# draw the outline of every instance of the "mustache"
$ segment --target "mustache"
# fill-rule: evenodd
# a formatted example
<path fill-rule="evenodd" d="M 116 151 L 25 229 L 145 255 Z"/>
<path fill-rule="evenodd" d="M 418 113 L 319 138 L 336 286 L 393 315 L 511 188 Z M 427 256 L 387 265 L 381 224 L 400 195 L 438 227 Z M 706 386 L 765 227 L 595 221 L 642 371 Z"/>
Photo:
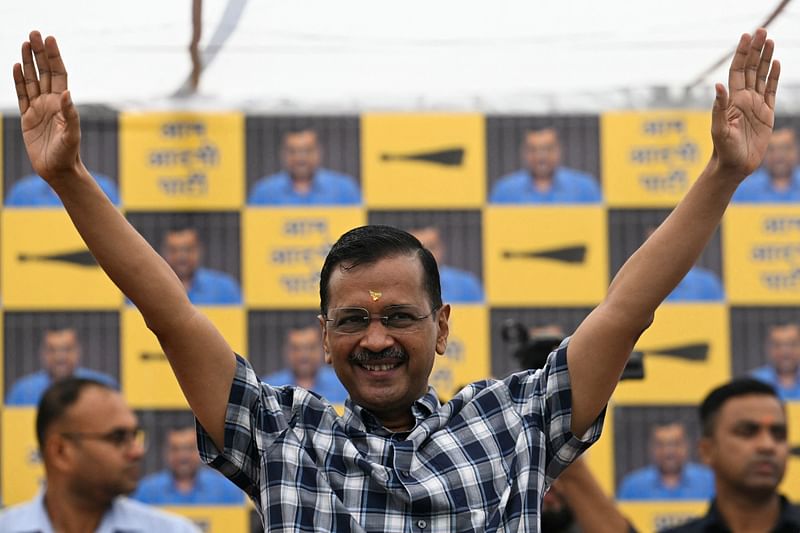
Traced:
<path fill-rule="evenodd" d="M 390 359 L 403 362 L 409 358 L 407 354 L 401 347 L 391 347 L 378 352 L 364 349 L 358 350 L 350 354 L 349 361 L 359 363 L 369 363 L 386 359 Z"/>

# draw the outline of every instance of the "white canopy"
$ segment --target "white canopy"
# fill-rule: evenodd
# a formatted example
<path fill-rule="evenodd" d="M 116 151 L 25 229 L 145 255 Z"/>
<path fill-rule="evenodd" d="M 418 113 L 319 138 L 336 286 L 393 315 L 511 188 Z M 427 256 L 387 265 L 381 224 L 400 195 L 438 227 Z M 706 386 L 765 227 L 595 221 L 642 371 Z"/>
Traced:
<path fill-rule="evenodd" d="M 572 112 L 677 105 L 711 106 L 713 81 L 725 81 L 727 64 L 717 69 L 684 99 L 684 89 L 725 53 L 731 52 L 740 34 L 761 23 L 779 1 L 683 0 L 662 1 L 586 0 L 555 2 L 511 0 L 407 0 L 399 3 L 370 0 L 204 0 L 202 48 L 206 63 L 198 94 L 189 98 L 170 97 L 185 83 L 190 70 L 191 0 L 138 0 L 134 2 L 31 0 L 0 3 L 0 60 L 7 77 L 6 90 L 0 92 L 0 110 L 16 110 L 10 65 L 19 60 L 19 45 L 32 28 L 58 37 L 69 72 L 75 102 L 106 104 L 119 109 L 219 108 L 292 113 L 422 109 L 497 112 Z M 800 3 L 790 3 L 769 29 L 784 67 L 779 100 L 782 112 L 800 112 Z"/>

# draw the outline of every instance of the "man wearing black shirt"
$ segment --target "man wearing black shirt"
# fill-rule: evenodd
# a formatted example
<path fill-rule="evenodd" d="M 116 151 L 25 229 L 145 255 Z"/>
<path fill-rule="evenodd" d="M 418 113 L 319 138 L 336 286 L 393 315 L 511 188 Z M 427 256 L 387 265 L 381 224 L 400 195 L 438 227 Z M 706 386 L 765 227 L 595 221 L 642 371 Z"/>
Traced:
<path fill-rule="evenodd" d="M 800 508 L 791 504 L 776 491 L 784 475 L 789 454 L 786 411 L 775 390 L 769 385 L 750 379 L 737 379 L 712 391 L 701 404 L 700 413 L 703 434 L 700 444 L 700 455 L 715 473 L 716 496 L 706 516 L 668 531 L 672 533 L 795 533 L 800 532 Z"/>

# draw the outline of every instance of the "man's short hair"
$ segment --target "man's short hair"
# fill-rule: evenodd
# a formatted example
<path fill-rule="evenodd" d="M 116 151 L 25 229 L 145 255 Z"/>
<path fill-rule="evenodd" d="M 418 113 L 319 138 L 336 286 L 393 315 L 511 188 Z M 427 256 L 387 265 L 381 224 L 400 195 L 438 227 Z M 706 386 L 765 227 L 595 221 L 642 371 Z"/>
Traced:
<path fill-rule="evenodd" d="M 319 143 L 320 139 L 320 131 L 315 125 L 310 122 L 304 121 L 296 121 L 281 129 L 281 139 L 285 141 L 286 137 L 290 135 L 294 135 L 306 132 L 314 133 Z"/>
<path fill-rule="evenodd" d="M 322 316 L 327 315 L 329 296 L 328 289 L 330 277 L 335 267 L 340 266 L 347 270 L 363 265 L 372 265 L 385 258 L 417 254 L 423 267 L 423 285 L 433 310 L 442 306 L 440 278 L 436 262 L 430 251 L 423 247 L 419 240 L 407 232 L 390 226 L 380 225 L 369 225 L 352 229 L 340 237 L 328 253 L 321 271 L 320 288 L 320 304 Z"/>
<path fill-rule="evenodd" d="M 713 434 L 718 413 L 726 402 L 732 398 L 749 395 L 768 395 L 774 397 L 780 402 L 779 396 L 775 389 L 771 385 L 755 379 L 749 378 L 738 378 L 716 388 L 709 393 L 700 405 L 699 412 L 702 431 L 704 437 L 709 437 Z"/>
<path fill-rule="evenodd" d="M 71 377 L 67 377 L 53 383 L 44 393 L 38 404 L 36 418 L 36 435 L 40 450 L 44 450 L 44 444 L 46 433 L 51 426 L 62 419 L 66 410 L 77 402 L 83 390 L 93 385 L 110 391 L 115 391 L 105 384 L 94 379 Z"/>

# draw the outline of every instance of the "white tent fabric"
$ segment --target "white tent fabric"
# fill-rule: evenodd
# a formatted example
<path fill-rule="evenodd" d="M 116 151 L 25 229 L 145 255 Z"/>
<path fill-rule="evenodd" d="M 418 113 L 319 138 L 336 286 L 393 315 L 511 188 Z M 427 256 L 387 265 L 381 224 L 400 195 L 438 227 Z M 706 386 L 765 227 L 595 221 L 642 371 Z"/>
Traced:
<path fill-rule="evenodd" d="M 7 90 L 0 91 L 0 110 L 13 111 L 17 105 L 11 82 L 11 64 L 19 60 L 19 46 L 31 28 L 57 36 L 70 72 L 70 83 L 76 102 L 106 104 L 119 109 L 153 109 L 176 108 L 265 110 L 284 113 L 380 110 L 474 110 L 488 112 L 572 112 L 675 105 L 710 105 L 714 81 L 726 81 L 726 66 L 718 69 L 684 100 L 684 88 L 734 46 L 740 33 L 754 29 L 779 2 L 715 0 L 629 1 L 620 0 L 551 2 L 512 0 L 407 0 L 401 3 L 369 0 L 290 0 L 204 0 L 202 49 L 208 61 L 198 93 L 190 98 L 171 97 L 184 83 L 190 70 L 188 47 L 191 33 L 191 0 L 139 0 L 135 2 L 32 0 L 0 3 L 0 64 L 7 66 Z M 784 67 L 780 95 L 781 111 L 800 111 L 800 2 L 791 2 L 769 29 Z"/>

